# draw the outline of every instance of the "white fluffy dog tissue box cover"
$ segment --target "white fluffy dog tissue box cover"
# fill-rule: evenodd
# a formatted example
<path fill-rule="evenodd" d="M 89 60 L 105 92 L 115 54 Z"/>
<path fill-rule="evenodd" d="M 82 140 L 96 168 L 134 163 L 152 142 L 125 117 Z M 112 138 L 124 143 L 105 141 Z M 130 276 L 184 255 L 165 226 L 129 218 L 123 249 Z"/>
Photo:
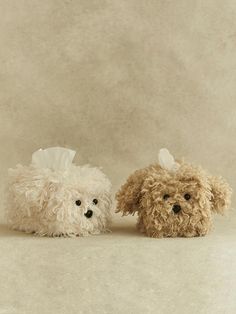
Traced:
<path fill-rule="evenodd" d="M 42 236 L 83 236 L 91 234 L 98 234 L 108 230 L 111 219 L 111 211 L 112 207 L 111 194 L 111 183 L 104 173 L 98 167 L 92 167 L 88 165 L 78 166 L 72 163 L 74 157 L 76 152 L 69 149 L 58 147 L 54 147 L 46 149 L 41 149 L 32 154 L 32 163 L 28 166 L 23 166 L 19 164 L 13 169 L 9 169 L 9 180 L 7 188 L 6 214 L 9 225 L 14 229 L 36 234 Z"/>

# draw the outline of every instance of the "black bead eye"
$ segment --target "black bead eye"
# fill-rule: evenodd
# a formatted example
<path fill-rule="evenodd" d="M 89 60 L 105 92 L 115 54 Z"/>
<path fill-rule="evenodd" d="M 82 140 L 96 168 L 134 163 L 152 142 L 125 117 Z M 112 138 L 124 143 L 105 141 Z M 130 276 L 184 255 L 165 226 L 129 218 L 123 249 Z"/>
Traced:
<path fill-rule="evenodd" d="M 81 204 L 81 201 L 80 200 L 76 200 L 75 204 L 78 206 L 82 205 Z"/>
<path fill-rule="evenodd" d="M 190 194 L 186 193 L 184 196 L 185 200 L 190 200 L 191 196 Z"/>
<path fill-rule="evenodd" d="M 98 204 L 98 200 L 97 199 L 93 199 L 93 204 L 96 205 Z"/>
<path fill-rule="evenodd" d="M 171 196 L 169 194 L 165 194 L 163 197 L 164 200 L 166 200 Z"/>

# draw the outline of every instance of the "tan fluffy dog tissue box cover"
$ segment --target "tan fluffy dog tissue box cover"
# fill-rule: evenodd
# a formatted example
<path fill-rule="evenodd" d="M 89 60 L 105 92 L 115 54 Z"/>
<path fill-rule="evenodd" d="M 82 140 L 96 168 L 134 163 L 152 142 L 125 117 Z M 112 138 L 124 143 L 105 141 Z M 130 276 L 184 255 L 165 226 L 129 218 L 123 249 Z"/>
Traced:
<path fill-rule="evenodd" d="M 44 236 L 82 236 L 92 234 L 98 234 L 107 230 L 111 219 L 111 183 L 102 171 L 96 167 L 90 167 L 89 165 L 77 166 L 72 162 L 76 152 L 72 150 L 59 147 L 54 147 L 43 150 L 41 149 L 32 154 L 32 163 L 28 166 L 17 165 L 16 169 L 9 169 L 9 181 L 7 189 L 6 216 L 9 223 L 13 229 Z"/>
<path fill-rule="evenodd" d="M 218 213 L 223 214 L 229 208 L 232 191 L 230 187 L 223 178 L 212 176 L 205 171 L 200 167 L 181 161 L 176 162 L 167 149 L 161 149 L 159 153 L 159 163 L 151 165 L 143 169 L 136 171 L 130 175 L 126 182 L 120 189 L 116 195 L 117 203 L 117 212 L 121 212 L 124 215 L 138 213 L 138 218 L 137 229 L 151 237 L 192 237 L 205 235 L 211 230 L 213 213 Z"/>

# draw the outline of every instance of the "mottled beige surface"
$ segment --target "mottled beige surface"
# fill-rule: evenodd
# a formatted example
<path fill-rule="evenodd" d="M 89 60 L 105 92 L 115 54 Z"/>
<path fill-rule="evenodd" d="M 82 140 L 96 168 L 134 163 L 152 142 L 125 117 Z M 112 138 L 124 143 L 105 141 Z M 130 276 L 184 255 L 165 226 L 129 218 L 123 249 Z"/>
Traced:
<path fill-rule="evenodd" d="M 0 189 L 3 190 L 7 167 L 14 166 L 17 162 L 28 163 L 32 152 L 40 147 L 60 145 L 75 148 L 78 152 L 77 161 L 102 166 L 114 183 L 114 191 L 131 171 L 156 160 L 159 147 L 166 146 L 177 156 L 184 156 L 188 159 L 201 164 L 215 174 L 223 174 L 235 189 L 236 144 L 236 1 L 224 0 L 165 0 L 106 0 L 44 0 L 1 0 L 0 8 Z M 236 313 L 235 302 L 232 298 L 235 287 L 236 215 L 232 214 L 229 219 L 231 228 L 229 232 L 226 219 L 219 220 L 221 233 L 198 240 L 164 240 L 160 242 L 140 237 L 132 232 L 134 221 L 130 222 L 127 232 L 122 233 L 122 224 L 119 228 L 119 237 L 111 235 L 94 239 L 61 240 L 37 239 L 6 232 L 4 227 L 0 230 L 2 251 L 0 263 L 4 280 L 0 279 L 0 313 L 67 313 L 89 313 L 145 313 L 179 313 L 183 313 L 186 306 L 194 313 Z M 89 268 L 92 263 L 92 274 L 98 272 L 94 294 L 90 293 Z M 97 304 L 96 310 L 90 312 L 85 304 L 86 300 Z M 98 260 L 104 254 L 104 260 Z"/>
<path fill-rule="evenodd" d="M 117 221 L 114 227 L 112 235 L 102 235 L 95 237 L 70 239 L 54 238 L 56 239 L 38 238 L 16 232 L 9 232 L 4 226 L 0 226 L 1 267 L 0 296 L 0 314 L 6 314 L 135 314 L 232 314 L 236 314 L 235 287 L 235 226 L 228 220 L 223 221 L 228 230 L 223 229 L 221 224 L 217 224 L 217 230 L 205 238 L 183 239 L 154 239 L 141 236 L 132 225 L 132 221 L 128 218 L 125 222 Z"/>

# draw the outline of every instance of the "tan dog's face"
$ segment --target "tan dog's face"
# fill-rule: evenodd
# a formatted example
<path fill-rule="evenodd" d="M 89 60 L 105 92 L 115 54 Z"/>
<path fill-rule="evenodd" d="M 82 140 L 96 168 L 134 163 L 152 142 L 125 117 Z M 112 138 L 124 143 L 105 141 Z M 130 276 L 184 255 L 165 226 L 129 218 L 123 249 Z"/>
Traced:
<path fill-rule="evenodd" d="M 211 226 L 211 196 L 210 187 L 207 181 L 205 174 L 196 168 L 194 169 L 186 165 L 181 167 L 178 171 L 174 173 L 164 170 L 153 171 L 148 175 L 144 181 L 141 196 L 140 222 L 149 236 L 159 237 L 182 236 L 188 237 L 206 234 Z"/>

